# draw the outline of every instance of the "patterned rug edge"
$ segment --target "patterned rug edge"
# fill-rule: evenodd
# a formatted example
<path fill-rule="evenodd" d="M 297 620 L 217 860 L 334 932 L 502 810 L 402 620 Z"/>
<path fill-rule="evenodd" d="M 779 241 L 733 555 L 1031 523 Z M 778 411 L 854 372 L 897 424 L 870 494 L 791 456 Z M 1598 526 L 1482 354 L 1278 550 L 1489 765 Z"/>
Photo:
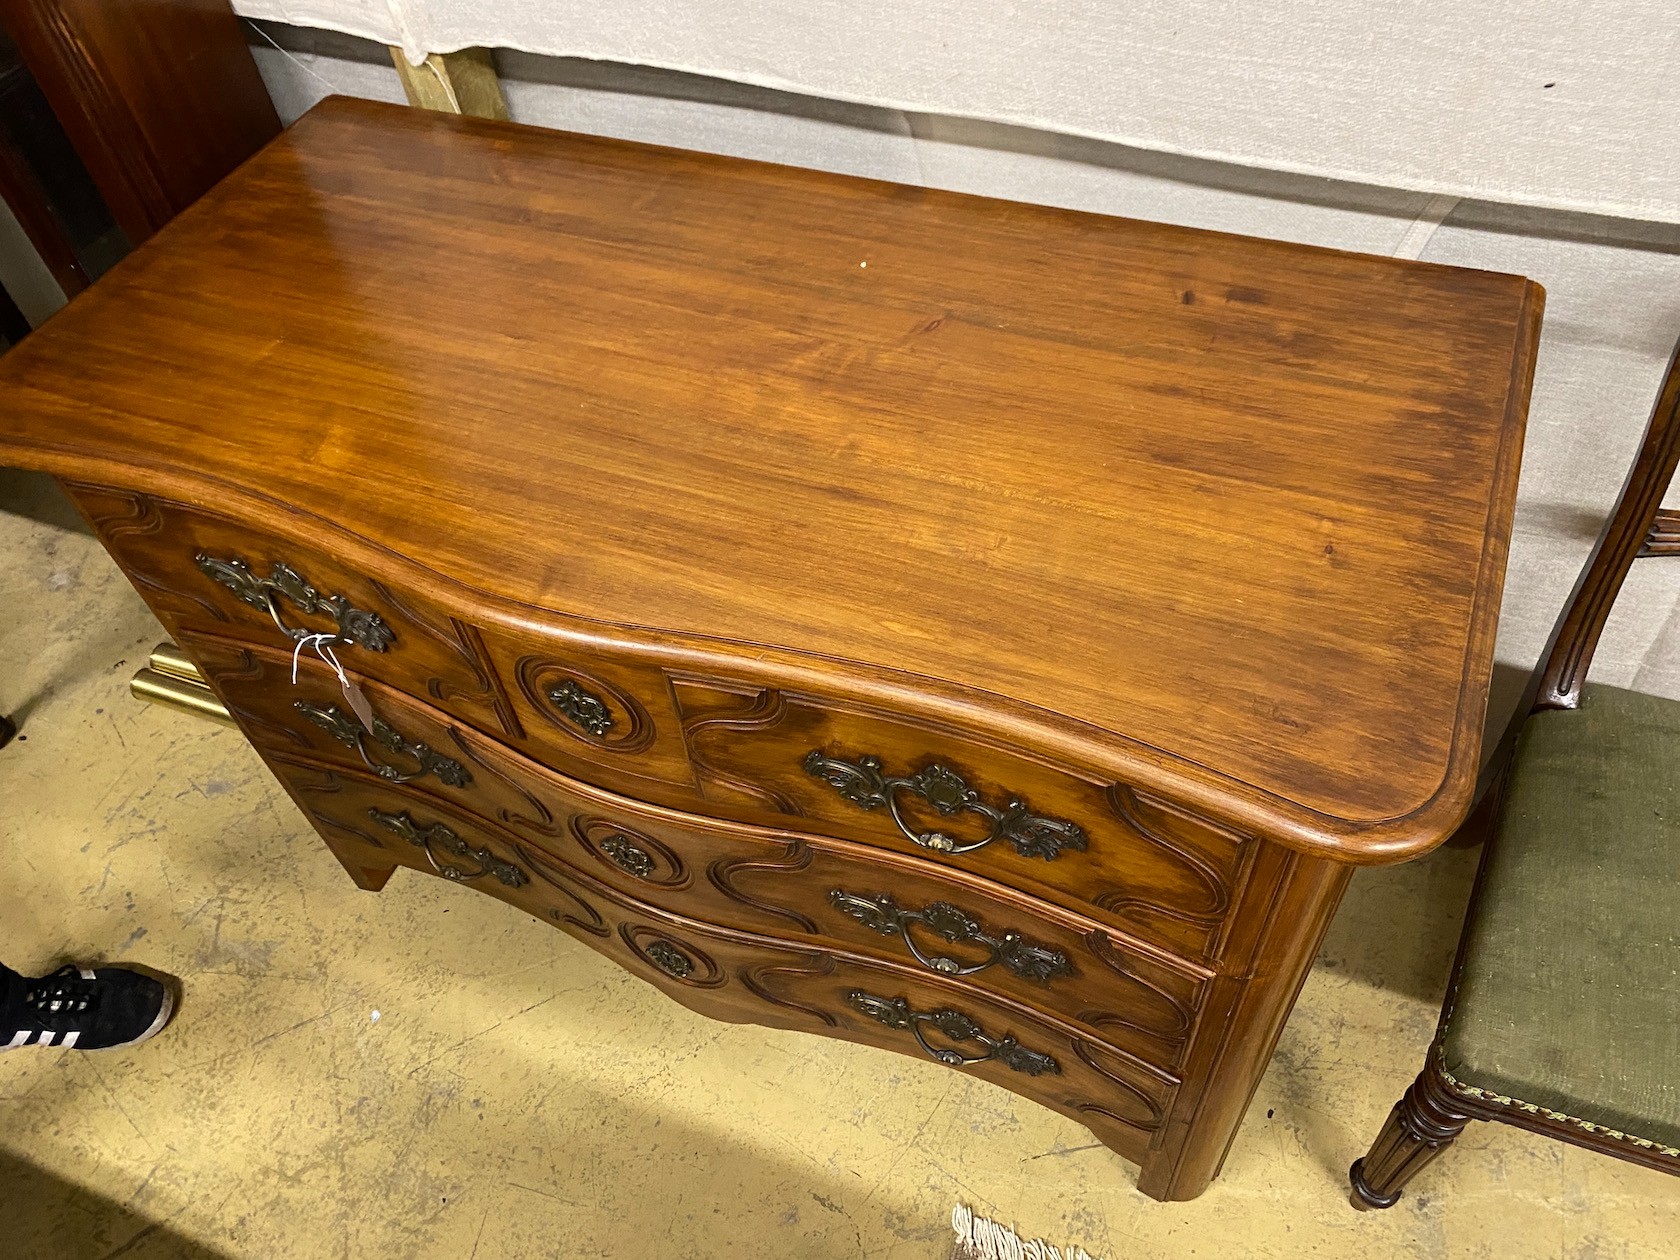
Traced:
<path fill-rule="evenodd" d="M 952 1211 L 951 1223 L 957 1238 L 949 1260 L 1098 1260 L 1080 1247 L 1059 1248 L 1040 1239 L 1024 1240 L 1010 1227 L 977 1215 L 965 1205 L 959 1204 Z"/>

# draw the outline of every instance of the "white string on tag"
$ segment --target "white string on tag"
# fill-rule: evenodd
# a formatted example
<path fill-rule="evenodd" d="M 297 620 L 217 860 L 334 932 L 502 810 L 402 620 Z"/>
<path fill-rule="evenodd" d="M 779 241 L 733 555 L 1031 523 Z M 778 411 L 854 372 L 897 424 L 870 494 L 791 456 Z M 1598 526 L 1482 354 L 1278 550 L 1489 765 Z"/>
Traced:
<path fill-rule="evenodd" d="M 350 682 L 344 669 L 329 645 L 325 643 L 317 643 L 315 647 L 317 652 L 333 669 L 340 682 L 341 686 L 348 687 Z"/>
<path fill-rule="evenodd" d="M 317 633 L 300 636 L 296 641 L 292 658 L 291 682 L 295 687 L 297 680 L 299 658 L 303 650 L 309 646 L 316 646 L 318 656 L 322 654 L 322 660 L 326 659 L 320 650 L 320 643 L 335 636 L 322 633 Z"/>
<path fill-rule="evenodd" d="M 349 676 L 330 646 L 339 636 L 325 633 L 316 633 L 301 636 L 295 644 L 292 662 L 292 684 L 296 685 L 300 656 L 306 647 L 313 648 L 319 658 L 332 669 L 338 680 L 345 700 L 364 729 L 372 732 L 374 719 L 370 705 L 360 688 Z"/>

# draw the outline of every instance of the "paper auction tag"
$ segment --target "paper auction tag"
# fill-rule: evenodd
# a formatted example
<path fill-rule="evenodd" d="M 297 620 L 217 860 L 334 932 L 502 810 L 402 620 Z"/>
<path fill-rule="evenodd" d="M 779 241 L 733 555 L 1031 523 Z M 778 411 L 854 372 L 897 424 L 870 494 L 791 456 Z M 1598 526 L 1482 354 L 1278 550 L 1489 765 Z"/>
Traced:
<path fill-rule="evenodd" d="M 341 672 L 340 676 L 341 688 L 348 704 L 363 727 L 371 733 L 373 729 L 374 717 L 370 704 L 357 683 Z"/>
<path fill-rule="evenodd" d="M 375 719 L 369 702 L 357 683 L 346 672 L 330 645 L 335 636 L 323 633 L 300 636 L 294 647 L 292 669 L 292 683 L 296 686 L 299 657 L 306 647 L 312 648 L 323 661 L 331 667 L 340 683 L 342 693 L 351 710 L 364 729 L 372 733 Z"/>

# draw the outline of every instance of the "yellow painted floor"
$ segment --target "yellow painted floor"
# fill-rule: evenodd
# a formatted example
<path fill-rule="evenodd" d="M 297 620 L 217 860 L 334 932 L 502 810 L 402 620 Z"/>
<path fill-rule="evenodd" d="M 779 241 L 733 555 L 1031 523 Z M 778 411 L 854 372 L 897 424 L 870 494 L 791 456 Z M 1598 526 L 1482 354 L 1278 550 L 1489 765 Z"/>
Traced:
<path fill-rule="evenodd" d="M 1133 1171 L 1071 1121 L 933 1063 L 785 1032 L 706 1022 L 552 929 L 474 892 L 400 870 L 382 896 L 357 891 L 235 732 L 129 698 L 127 680 L 162 632 L 48 482 L 0 470 L 0 709 L 21 716 L 25 738 L 0 751 L 0 959 L 34 973 L 71 958 L 144 962 L 183 979 L 184 1006 L 163 1036 L 127 1052 L 22 1050 L 0 1055 L 0 1257 L 687 1257 L 946 1260 L 954 1202 L 1107 1260 L 1195 1257 L 1674 1257 L 1680 1248 L 1680 1181 L 1501 1127 L 1478 1125 L 1389 1213 L 1357 1214 L 1346 1205 L 1344 1174 L 1413 1073 L 1430 1035 L 1475 857 L 1457 850 L 1357 877 L 1219 1182 L 1195 1203 L 1159 1205 L 1136 1194 Z"/>

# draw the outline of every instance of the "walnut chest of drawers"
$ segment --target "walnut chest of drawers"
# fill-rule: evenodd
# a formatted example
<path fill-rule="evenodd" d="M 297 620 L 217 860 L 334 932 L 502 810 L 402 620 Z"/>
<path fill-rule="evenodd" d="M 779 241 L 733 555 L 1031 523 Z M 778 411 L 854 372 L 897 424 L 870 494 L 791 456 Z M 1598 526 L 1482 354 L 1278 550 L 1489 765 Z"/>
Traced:
<path fill-rule="evenodd" d="M 932 1057 L 1074 1117 L 1141 1170 L 1140 1188 L 1159 1199 L 1195 1196 L 1218 1170 L 1352 868 L 1421 854 L 1452 832 L 1472 800 L 1541 295 L 1524 279 L 1146 224 L 356 102 L 327 101 L 5 358 L 2 460 L 54 472 L 352 878 L 377 890 L 399 865 L 439 874 L 541 917 L 697 1010 Z"/>

